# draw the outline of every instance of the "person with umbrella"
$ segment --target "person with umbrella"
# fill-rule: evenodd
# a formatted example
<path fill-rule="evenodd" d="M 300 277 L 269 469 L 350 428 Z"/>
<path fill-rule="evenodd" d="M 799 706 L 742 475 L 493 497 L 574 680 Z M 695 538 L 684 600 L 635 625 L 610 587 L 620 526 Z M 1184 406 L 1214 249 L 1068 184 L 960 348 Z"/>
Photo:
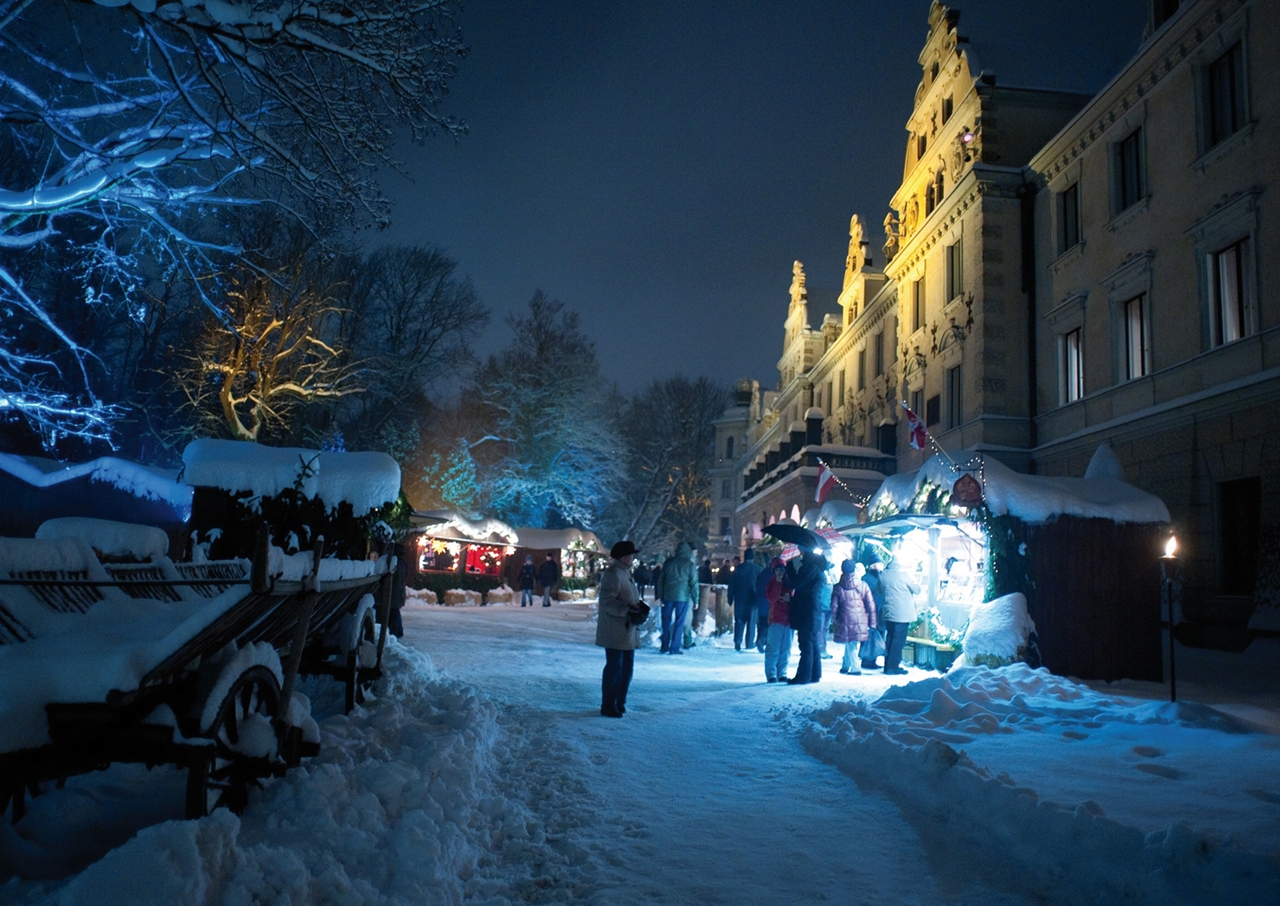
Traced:
<path fill-rule="evenodd" d="M 819 633 L 824 631 L 822 619 L 822 599 L 829 596 L 830 592 L 825 576 L 829 563 L 817 548 L 804 548 L 798 570 L 794 560 L 788 569 L 789 583 L 793 589 L 790 604 L 790 625 L 797 635 L 800 655 L 795 676 L 787 681 L 791 685 L 817 683 L 821 676 Z"/>

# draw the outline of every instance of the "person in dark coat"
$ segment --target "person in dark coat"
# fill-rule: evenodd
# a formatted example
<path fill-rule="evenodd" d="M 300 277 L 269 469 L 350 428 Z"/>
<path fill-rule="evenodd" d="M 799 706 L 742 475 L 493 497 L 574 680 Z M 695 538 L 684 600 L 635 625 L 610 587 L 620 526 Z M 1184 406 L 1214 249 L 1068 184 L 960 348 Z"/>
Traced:
<path fill-rule="evenodd" d="M 551 594 L 554 587 L 560 582 L 561 573 L 559 565 L 555 560 L 552 552 L 547 552 L 544 561 L 538 569 L 538 582 L 542 589 L 543 607 L 550 607 Z"/>
<path fill-rule="evenodd" d="M 390 548 L 396 559 L 389 603 L 388 631 L 397 638 L 403 637 L 404 633 L 401 612 L 406 600 L 406 590 L 409 574 L 409 559 L 406 547 L 403 543 L 396 543 Z"/>
<path fill-rule="evenodd" d="M 859 647 L 860 666 L 864 670 L 873 670 L 878 667 L 877 657 L 886 653 L 885 638 L 885 630 L 883 617 L 884 599 L 881 580 L 881 575 L 884 568 L 884 563 L 877 559 L 868 566 L 864 580 L 871 592 L 876 608 L 876 621 L 869 631 L 867 640 Z"/>
<path fill-rule="evenodd" d="M 755 561 L 753 549 L 748 548 L 742 561 L 733 572 L 728 583 L 728 601 L 734 609 L 734 640 L 735 650 L 750 649 L 757 646 L 756 636 L 760 603 L 757 587 L 762 570 Z"/>
<path fill-rule="evenodd" d="M 532 555 L 526 555 L 525 561 L 519 573 L 518 579 L 521 590 L 521 607 L 533 606 L 533 590 L 535 582 L 536 574 Z"/>
<path fill-rule="evenodd" d="M 860 643 L 865 643 L 870 633 L 876 626 L 876 607 L 870 588 L 862 580 L 865 570 L 865 566 L 850 559 L 841 563 L 842 578 L 832 592 L 832 604 L 834 637 L 835 643 L 844 645 L 844 655 L 840 673 L 859 675 L 861 671 L 854 661 Z"/>
<path fill-rule="evenodd" d="M 610 550 L 611 563 L 600 576 L 596 644 L 606 649 L 606 662 L 602 674 L 602 693 L 601 716 L 620 718 L 626 711 L 626 700 L 633 672 L 635 649 L 639 647 L 638 627 L 648 613 L 631 575 L 631 566 L 637 549 L 632 541 L 619 541 Z"/>
<path fill-rule="evenodd" d="M 643 600 L 646 588 L 653 581 L 649 571 L 643 561 L 638 561 L 632 573 L 632 577 Z"/>
<path fill-rule="evenodd" d="M 727 558 L 724 559 L 720 568 L 716 573 L 716 584 L 729 586 L 732 579 L 733 572 L 739 566 L 739 558 L 735 556 L 732 562 Z"/>
<path fill-rule="evenodd" d="M 700 584 L 714 584 L 714 575 L 711 566 L 711 561 L 708 559 L 703 561 L 697 572 L 697 579 Z"/>
<path fill-rule="evenodd" d="M 791 685 L 817 683 L 821 676 L 819 634 L 823 629 L 823 599 L 830 595 L 825 575 L 830 563 L 817 550 L 804 550 L 799 567 L 795 567 L 795 560 L 788 568 L 788 583 L 792 589 L 789 618 L 791 627 L 796 631 L 800 654 L 796 675 L 787 681 Z"/>

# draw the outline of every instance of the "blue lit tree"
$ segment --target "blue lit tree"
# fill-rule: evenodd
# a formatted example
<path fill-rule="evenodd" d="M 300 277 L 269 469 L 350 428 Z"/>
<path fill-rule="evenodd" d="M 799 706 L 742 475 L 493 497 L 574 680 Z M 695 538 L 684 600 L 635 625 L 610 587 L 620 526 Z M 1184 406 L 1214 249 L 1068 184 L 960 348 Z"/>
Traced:
<path fill-rule="evenodd" d="M 67 327 L 74 305 L 91 305 L 142 322 L 157 288 L 183 278 L 216 317 L 225 316 L 223 288 L 214 277 L 245 250 L 210 228 L 216 211 L 264 205 L 322 235 L 333 229 L 386 223 L 388 210 L 372 175 L 388 164 L 394 128 L 403 128 L 417 140 L 438 129 L 457 133 L 461 126 L 438 112 L 442 96 L 463 52 L 449 0 L 283 0 L 67 0 L 61 4 L 0 0 L 0 118 L 4 161 L 0 176 L 0 418 L 21 417 L 49 443 L 66 434 L 107 438 L 116 409 L 104 402 L 96 385 L 94 352 Z M 49 295 L 38 271 L 41 251 L 60 249 L 62 271 L 73 274 L 77 292 Z"/>

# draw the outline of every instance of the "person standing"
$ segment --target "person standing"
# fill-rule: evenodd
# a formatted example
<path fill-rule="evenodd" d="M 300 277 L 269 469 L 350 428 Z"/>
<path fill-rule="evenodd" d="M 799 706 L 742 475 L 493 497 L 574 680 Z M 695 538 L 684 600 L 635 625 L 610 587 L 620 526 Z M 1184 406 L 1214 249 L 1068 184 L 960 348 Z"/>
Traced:
<path fill-rule="evenodd" d="M 694 563 L 691 546 L 686 542 L 680 542 L 674 555 L 666 560 L 662 567 L 660 595 L 662 602 L 661 621 L 662 625 L 661 652 L 671 654 L 683 654 L 684 626 L 690 611 L 691 604 L 698 600 L 699 588 L 697 569 Z"/>
<path fill-rule="evenodd" d="M 868 565 L 864 580 L 872 594 L 876 610 L 876 621 L 869 630 L 867 641 L 861 644 L 859 655 L 862 670 L 873 670 L 878 667 L 877 658 L 885 653 L 885 633 L 883 612 L 884 602 L 881 580 L 881 576 L 884 565 L 878 558 Z"/>
<path fill-rule="evenodd" d="M 715 580 L 710 560 L 705 558 L 698 570 L 697 576 L 699 584 L 714 584 Z"/>
<path fill-rule="evenodd" d="M 521 590 L 521 607 L 533 606 L 533 590 L 535 582 L 536 572 L 531 554 L 527 555 L 519 573 L 518 579 Z"/>
<path fill-rule="evenodd" d="M 550 607 L 552 589 L 560 582 L 561 573 L 559 565 L 555 560 L 552 552 L 547 552 L 545 558 L 538 571 L 538 581 L 542 589 L 542 602 L 544 607 Z"/>
<path fill-rule="evenodd" d="M 840 673 L 858 675 L 862 671 L 855 661 L 860 643 L 865 643 L 871 630 L 877 625 L 875 604 L 870 588 L 861 580 L 866 571 L 864 565 L 846 559 L 841 566 L 842 575 L 839 584 L 833 589 L 832 598 L 834 637 L 835 642 L 844 644 L 844 655 Z"/>
<path fill-rule="evenodd" d="M 787 667 L 793 639 L 793 632 L 789 624 L 789 612 L 790 590 L 785 583 L 786 571 L 784 562 L 779 558 L 774 558 L 768 571 L 762 573 L 769 620 L 765 653 L 765 668 L 766 680 L 770 683 L 787 681 Z"/>
<path fill-rule="evenodd" d="M 606 660 L 602 673 L 602 699 L 600 712 L 602 716 L 620 718 L 626 711 L 626 700 L 633 673 L 635 649 L 639 647 L 638 626 L 647 613 L 630 571 L 637 549 L 633 542 L 624 540 L 615 544 L 610 550 L 611 562 L 600 577 L 596 640 L 597 646 L 605 648 Z"/>
<path fill-rule="evenodd" d="M 748 548 L 741 563 L 733 571 L 728 583 L 728 600 L 734 611 L 734 642 L 735 650 L 750 649 L 757 646 L 756 636 L 759 601 L 757 586 L 762 569 L 755 561 L 753 549 Z"/>
<path fill-rule="evenodd" d="M 790 602 L 790 626 L 796 631 L 800 652 L 796 675 L 787 681 L 790 685 L 799 685 L 820 682 L 821 672 L 819 634 L 822 630 L 822 602 L 830 593 L 824 576 L 829 565 L 823 554 L 815 550 L 804 550 L 799 568 L 788 567 L 788 578 L 792 591 Z"/>
<path fill-rule="evenodd" d="M 643 561 L 638 561 L 633 571 L 632 575 L 642 599 L 643 600 L 646 588 L 652 581 L 650 573 Z"/>
<path fill-rule="evenodd" d="M 900 564 L 900 560 L 895 557 L 881 575 L 881 583 L 884 596 L 884 609 L 883 614 L 886 627 L 886 652 L 883 672 L 887 675 L 901 675 L 907 673 L 900 663 L 909 625 L 916 619 L 918 612 L 915 596 L 921 594 L 921 588 Z"/>
<path fill-rule="evenodd" d="M 727 557 L 723 560 L 719 569 L 716 573 L 716 584 L 729 586 L 732 579 L 733 572 L 739 566 L 739 558 L 735 556 L 731 562 Z"/>

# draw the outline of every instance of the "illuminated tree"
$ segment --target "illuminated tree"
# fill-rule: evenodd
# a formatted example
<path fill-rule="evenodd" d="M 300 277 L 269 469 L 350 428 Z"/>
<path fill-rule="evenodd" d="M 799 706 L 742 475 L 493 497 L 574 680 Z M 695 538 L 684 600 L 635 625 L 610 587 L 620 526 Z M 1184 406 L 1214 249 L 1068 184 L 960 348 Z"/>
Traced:
<path fill-rule="evenodd" d="M 372 178 L 378 168 L 395 165 L 388 153 L 396 127 L 419 139 L 438 129 L 455 132 L 461 127 L 437 112 L 447 83 L 465 49 L 454 26 L 451 0 L 283 0 L 277 3 L 225 0 L 70 0 L 59 3 L 0 0 L 0 130 L 11 149 L 0 190 L 0 415 L 21 416 L 48 441 L 64 430 L 91 437 L 107 436 L 114 413 L 94 388 L 92 351 L 65 329 L 59 310 L 31 276 L 32 252 L 72 236 L 75 249 L 63 264 L 76 270 L 81 303 L 112 305 L 127 317 L 146 318 L 147 280 L 168 282 L 184 274 L 209 310 L 229 327 L 228 290 L 211 279 L 244 250 L 209 227 L 212 210 L 268 205 L 278 217 L 301 220 L 318 235 L 334 227 L 386 223 L 387 207 Z"/>

